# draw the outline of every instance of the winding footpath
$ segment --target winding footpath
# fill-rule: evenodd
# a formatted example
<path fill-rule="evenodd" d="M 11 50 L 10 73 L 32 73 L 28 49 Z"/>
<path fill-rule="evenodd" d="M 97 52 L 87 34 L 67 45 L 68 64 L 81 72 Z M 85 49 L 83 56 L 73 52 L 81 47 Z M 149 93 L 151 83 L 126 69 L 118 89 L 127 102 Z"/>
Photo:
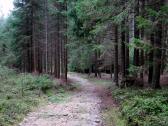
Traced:
<path fill-rule="evenodd" d="M 70 74 L 69 77 L 74 82 L 78 84 L 80 84 L 80 88 L 81 90 L 74 93 L 73 94 L 68 100 L 62 103 L 50 103 L 47 105 L 40 108 L 35 112 L 29 113 L 22 123 L 21 122 L 19 126 L 103 126 L 103 122 L 101 117 L 100 108 L 101 100 L 96 91 L 96 86 L 90 82 L 88 80 L 81 77 L 76 74 Z"/>

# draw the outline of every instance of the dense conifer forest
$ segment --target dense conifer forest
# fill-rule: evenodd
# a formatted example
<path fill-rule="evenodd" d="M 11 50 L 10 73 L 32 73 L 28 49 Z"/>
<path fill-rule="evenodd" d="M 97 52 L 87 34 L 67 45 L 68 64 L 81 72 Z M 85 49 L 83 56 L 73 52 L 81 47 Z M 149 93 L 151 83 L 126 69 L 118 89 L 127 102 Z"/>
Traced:
<path fill-rule="evenodd" d="M 168 0 L 4 0 L 13 3 L 13 8 L 9 14 L 5 15 L 3 9 L 7 8 L 9 3 L 5 3 L 3 8 L 2 0 L 0 0 L 0 99 L 0 126 L 78 126 L 76 125 L 85 126 L 168 126 Z"/>

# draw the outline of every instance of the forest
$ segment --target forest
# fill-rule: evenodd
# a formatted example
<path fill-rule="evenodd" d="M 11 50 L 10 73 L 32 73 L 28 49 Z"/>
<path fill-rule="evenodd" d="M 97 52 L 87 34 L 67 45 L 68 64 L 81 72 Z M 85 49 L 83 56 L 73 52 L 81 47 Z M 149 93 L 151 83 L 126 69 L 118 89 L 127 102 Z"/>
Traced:
<path fill-rule="evenodd" d="M 168 0 L 4 0 L 10 2 L 14 6 L 7 16 L 2 11 L 7 9 L 9 3 L 6 3 L 2 0 L 0 0 L 0 126 L 168 126 Z"/>

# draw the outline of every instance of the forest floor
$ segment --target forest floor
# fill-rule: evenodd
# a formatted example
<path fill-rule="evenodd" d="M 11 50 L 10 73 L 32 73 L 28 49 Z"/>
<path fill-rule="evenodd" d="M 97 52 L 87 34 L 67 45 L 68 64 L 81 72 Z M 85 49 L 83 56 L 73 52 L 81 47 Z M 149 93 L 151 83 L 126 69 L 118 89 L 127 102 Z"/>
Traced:
<path fill-rule="evenodd" d="M 73 91 L 71 95 L 65 100 L 59 103 L 50 103 L 37 109 L 35 112 L 29 113 L 22 123 L 21 122 L 19 126 L 105 126 L 103 118 L 104 109 L 105 110 L 111 109 L 108 107 L 116 107 L 115 103 L 112 99 L 111 94 L 107 86 L 96 84 L 92 81 L 81 75 L 75 73 L 71 73 L 68 77 L 73 83 L 78 85 L 78 86 L 77 90 Z M 116 125 L 113 122 L 109 125 L 114 126 Z"/>

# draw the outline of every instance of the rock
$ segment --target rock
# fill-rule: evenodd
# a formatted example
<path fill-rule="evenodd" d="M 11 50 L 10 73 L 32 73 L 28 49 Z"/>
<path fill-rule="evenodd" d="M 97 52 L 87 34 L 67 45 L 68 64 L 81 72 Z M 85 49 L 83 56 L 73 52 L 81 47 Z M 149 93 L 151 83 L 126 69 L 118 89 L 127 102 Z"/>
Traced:
<path fill-rule="evenodd" d="M 100 120 L 97 120 L 94 122 L 99 123 L 100 123 Z"/>
<path fill-rule="evenodd" d="M 68 114 L 63 114 L 63 116 L 68 116 Z"/>

